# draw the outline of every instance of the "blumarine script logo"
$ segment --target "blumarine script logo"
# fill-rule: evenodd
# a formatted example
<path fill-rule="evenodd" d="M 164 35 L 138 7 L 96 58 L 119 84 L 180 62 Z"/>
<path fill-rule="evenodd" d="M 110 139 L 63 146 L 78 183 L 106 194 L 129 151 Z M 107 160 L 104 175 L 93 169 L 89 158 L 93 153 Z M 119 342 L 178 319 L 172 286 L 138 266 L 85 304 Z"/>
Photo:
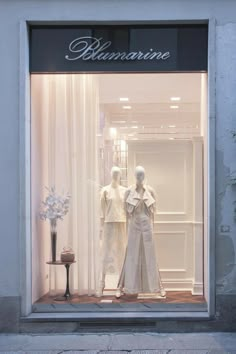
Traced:
<path fill-rule="evenodd" d="M 170 52 L 155 51 L 151 48 L 147 52 L 138 51 L 124 52 L 119 52 L 107 51 L 113 42 L 109 41 L 104 42 L 103 38 L 99 38 L 87 36 L 74 39 L 69 45 L 69 50 L 70 54 L 65 56 L 65 59 L 71 61 L 75 61 L 80 59 L 86 61 L 92 60 L 95 61 L 115 61 L 120 60 L 124 61 L 145 60 L 160 60 L 164 61 L 171 57 Z"/>

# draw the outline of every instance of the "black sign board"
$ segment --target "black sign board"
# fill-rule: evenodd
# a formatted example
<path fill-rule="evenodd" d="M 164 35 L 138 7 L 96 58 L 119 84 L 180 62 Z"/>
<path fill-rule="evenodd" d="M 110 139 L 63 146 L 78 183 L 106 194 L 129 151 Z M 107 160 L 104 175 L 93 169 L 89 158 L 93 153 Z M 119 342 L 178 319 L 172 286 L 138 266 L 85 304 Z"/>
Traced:
<path fill-rule="evenodd" d="M 128 25 L 99 25 L 95 26 L 33 26 L 30 30 L 30 70 L 32 73 L 101 72 L 162 72 L 207 71 L 207 66 L 208 29 L 207 25 L 164 25 L 144 26 L 138 25 L 134 26 Z"/>

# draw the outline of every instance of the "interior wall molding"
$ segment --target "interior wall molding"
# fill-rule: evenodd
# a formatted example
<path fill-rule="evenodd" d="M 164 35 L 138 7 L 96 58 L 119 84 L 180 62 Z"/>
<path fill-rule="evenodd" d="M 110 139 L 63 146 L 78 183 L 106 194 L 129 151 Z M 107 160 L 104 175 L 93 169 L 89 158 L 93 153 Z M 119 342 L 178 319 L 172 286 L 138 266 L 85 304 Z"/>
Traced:
<path fill-rule="evenodd" d="M 201 282 L 195 282 L 193 281 L 192 291 L 192 295 L 203 295 L 203 283 Z"/>
<path fill-rule="evenodd" d="M 167 279 L 163 278 L 162 281 L 164 288 L 168 291 L 193 291 L 193 284 L 191 278 L 190 280 L 186 279 L 177 279 L 171 280 L 173 279 Z"/>
<path fill-rule="evenodd" d="M 199 221 L 185 220 L 175 220 L 177 221 L 173 220 L 169 221 L 168 220 L 164 221 L 166 220 L 162 221 L 154 221 L 154 224 L 183 224 L 198 225 L 198 224 L 201 225 L 204 223 Z"/>
<path fill-rule="evenodd" d="M 187 271 L 186 268 L 179 268 L 181 269 L 175 268 L 170 269 L 172 268 L 160 268 L 160 272 L 164 272 L 167 273 L 165 272 L 173 273 L 171 272 L 177 273 L 175 272 L 180 273 L 185 273 Z"/>
<path fill-rule="evenodd" d="M 164 216 L 171 215 L 179 215 L 187 217 L 192 211 L 188 202 L 189 194 L 189 166 L 192 162 L 191 163 L 192 157 L 192 149 L 191 151 L 186 147 L 189 146 L 188 142 L 184 141 L 180 146 L 176 146 L 176 144 L 167 144 L 165 152 L 174 153 L 182 156 L 183 168 L 183 177 L 184 181 L 183 186 L 183 206 L 180 208 L 183 210 L 173 211 L 157 211 L 156 215 Z M 134 143 L 130 144 L 130 142 L 128 143 L 129 147 L 130 161 L 132 161 L 133 170 L 137 164 L 137 158 L 139 154 L 156 155 L 161 155 L 160 151 L 153 150 L 153 146 L 160 146 L 160 142 L 144 142 Z"/>
<path fill-rule="evenodd" d="M 170 273 L 174 273 L 175 275 L 179 272 L 178 269 L 179 269 L 183 270 L 180 272 L 184 273 L 183 272 L 187 273 L 187 269 L 188 271 L 191 266 L 189 262 L 188 255 L 188 234 L 186 230 L 171 230 L 155 231 L 155 229 L 153 233 L 155 239 L 156 238 L 161 236 L 159 235 L 163 235 L 170 236 L 174 238 L 180 235 L 184 237 L 183 244 L 182 243 L 183 251 L 183 262 L 180 266 L 182 267 L 180 268 L 175 268 L 176 270 L 175 272 L 171 271 L 174 269 L 172 265 L 170 268 L 160 268 L 160 271 L 168 272 Z"/>
<path fill-rule="evenodd" d="M 156 215 L 187 215 L 186 211 L 180 211 L 176 212 L 172 211 L 167 212 L 163 211 L 164 212 L 157 212 Z"/>

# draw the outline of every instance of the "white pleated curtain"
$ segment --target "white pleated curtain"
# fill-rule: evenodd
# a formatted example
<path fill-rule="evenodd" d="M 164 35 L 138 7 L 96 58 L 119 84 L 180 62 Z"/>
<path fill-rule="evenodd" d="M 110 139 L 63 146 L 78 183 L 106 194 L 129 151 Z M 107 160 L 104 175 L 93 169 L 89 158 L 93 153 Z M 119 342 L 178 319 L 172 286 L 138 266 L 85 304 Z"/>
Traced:
<path fill-rule="evenodd" d="M 75 253 L 76 263 L 71 266 L 70 283 L 72 291 L 78 289 L 79 293 L 93 295 L 96 289 L 98 263 L 99 235 L 99 207 L 98 203 L 99 193 L 98 168 L 97 132 L 99 113 L 99 105 L 98 84 L 95 75 L 76 74 L 36 75 L 32 76 L 33 90 L 36 86 L 39 96 L 34 98 L 40 108 L 37 113 L 39 119 L 47 122 L 47 137 L 46 148 L 42 147 L 42 157 L 47 164 L 48 178 L 48 187 L 55 186 L 57 193 L 68 192 L 72 195 L 69 213 L 63 221 L 58 221 L 57 253 L 57 258 L 60 258 L 60 253 L 64 246 L 71 246 Z M 50 266 L 49 289 L 65 289 L 65 269 L 61 266 Z M 48 252 L 50 255 L 50 235 L 43 235 L 48 238 Z M 41 185 L 43 199 L 45 196 L 45 191 Z"/>

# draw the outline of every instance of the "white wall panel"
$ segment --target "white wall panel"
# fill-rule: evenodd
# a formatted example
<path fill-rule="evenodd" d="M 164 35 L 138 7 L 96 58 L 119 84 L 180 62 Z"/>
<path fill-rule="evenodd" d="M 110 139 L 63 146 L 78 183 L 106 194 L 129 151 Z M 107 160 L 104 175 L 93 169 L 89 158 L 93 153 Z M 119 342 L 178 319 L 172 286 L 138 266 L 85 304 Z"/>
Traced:
<path fill-rule="evenodd" d="M 193 259 L 196 259 L 193 232 L 194 225 L 193 214 L 193 208 L 195 204 L 194 195 L 198 187 L 198 184 L 193 189 L 193 145 L 192 141 L 180 141 L 167 139 L 166 141 L 148 142 L 130 142 L 128 148 L 128 179 L 130 184 L 134 183 L 133 171 L 136 165 L 142 165 L 145 169 L 147 178 L 146 183 L 154 188 L 157 194 L 157 213 L 155 217 L 154 230 L 154 237 L 158 261 L 163 283 L 167 290 L 188 290 L 193 291 L 194 281 L 194 270 L 196 266 Z M 199 258 L 199 268 L 203 260 Z M 200 189 L 198 193 L 203 193 Z"/>
<path fill-rule="evenodd" d="M 172 214 L 179 213 L 183 214 L 186 212 L 185 199 L 187 199 L 182 197 L 186 195 L 185 187 L 186 185 L 186 172 L 184 152 L 177 152 L 171 151 L 165 152 L 161 151 L 156 153 L 155 151 L 150 153 L 145 152 L 136 154 L 136 164 L 145 166 L 147 176 L 147 183 L 153 187 L 158 194 L 158 213 Z"/>
<path fill-rule="evenodd" d="M 173 271 L 171 272 L 182 271 L 186 272 L 187 262 L 186 258 L 187 244 L 187 235 L 185 231 L 173 231 L 168 230 L 164 231 L 156 232 L 154 234 L 156 246 L 158 263 L 161 265 L 160 271 L 162 272 Z"/>

